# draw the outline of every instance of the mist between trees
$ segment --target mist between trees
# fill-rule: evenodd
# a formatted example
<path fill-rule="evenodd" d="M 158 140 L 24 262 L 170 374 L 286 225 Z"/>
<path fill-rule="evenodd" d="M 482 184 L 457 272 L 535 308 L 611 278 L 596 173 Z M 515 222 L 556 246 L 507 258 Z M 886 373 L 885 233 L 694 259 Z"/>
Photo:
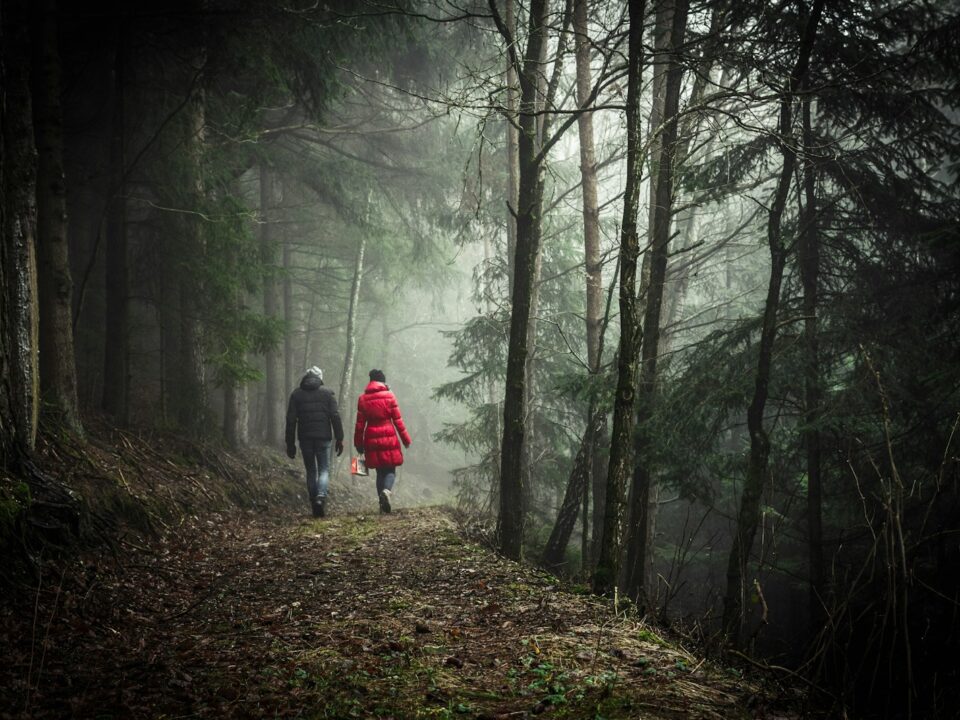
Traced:
<path fill-rule="evenodd" d="M 454 501 L 488 531 L 502 552 L 617 596 L 716 649 L 732 649 L 798 670 L 834 709 L 865 717 L 949 717 L 957 706 L 960 560 L 956 429 L 960 403 L 958 203 L 958 8 L 956 2 L 594 2 L 586 0 L 277 3 L 205 0 L 98 5 L 15 0 L 2 4 L 2 275 L 0 433 L 3 466 L 13 471 L 30 453 L 40 426 L 81 435 L 86 417 L 213 438 L 233 446 L 281 446 L 285 400 L 307 366 L 319 365 L 338 398 L 348 436 L 368 368 L 384 368 L 416 442 L 405 471 L 427 502 Z"/>

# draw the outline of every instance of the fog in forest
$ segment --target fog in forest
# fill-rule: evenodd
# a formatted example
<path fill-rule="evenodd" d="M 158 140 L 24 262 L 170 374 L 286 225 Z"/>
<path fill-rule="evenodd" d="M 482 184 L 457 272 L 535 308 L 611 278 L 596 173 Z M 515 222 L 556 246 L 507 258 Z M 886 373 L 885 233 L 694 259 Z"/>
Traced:
<path fill-rule="evenodd" d="M 836 716 L 947 718 L 957 705 L 960 581 L 957 427 L 960 409 L 959 11 L 956 2 L 737 2 L 545 0 L 139 3 L 126 7 L 4 2 L 4 356 L 3 448 L 6 468 L 58 431 L 92 439 L 111 428 L 192 438 L 284 468 L 307 504 L 301 459 L 284 457 L 287 399 L 313 365 L 338 402 L 346 450 L 332 464 L 331 497 L 373 497 L 371 479 L 350 476 L 357 403 L 373 369 L 383 370 L 412 439 L 397 478 L 397 507 L 449 506 L 464 525 L 507 558 L 531 563 L 584 590 L 616 598 L 705 652 L 789 667 Z"/>

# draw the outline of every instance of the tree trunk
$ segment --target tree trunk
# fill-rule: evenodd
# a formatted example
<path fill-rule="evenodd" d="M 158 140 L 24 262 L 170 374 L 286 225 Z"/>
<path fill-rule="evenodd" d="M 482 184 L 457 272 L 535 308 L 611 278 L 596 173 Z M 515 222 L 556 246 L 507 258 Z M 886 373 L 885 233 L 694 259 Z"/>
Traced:
<path fill-rule="evenodd" d="M 592 112 L 582 112 L 578 117 L 584 236 L 584 247 L 586 286 L 586 332 L 588 364 L 592 373 L 598 371 L 600 361 L 599 354 L 603 301 L 602 272 L 596 162 Z M 576 88 L 577 104 L 581 109 L 588 102 L 592 88 L 590 44 L 587 21 L 587 0 L 574 0 L 574 25 L 576 56 Z"/>
<path fill-rule="evenodd" d="M 125 166 L 125 102 L 124 71 L 126 60 L 124 30 L 122 23 L 117 36 L 114 68 L 113 109 L 110 154 L 110 196 L 105 232 L 105 341 L 104 348 L 103 409 L 119 426 L 127 425 L 129 418 L 129 314 L 128 299 L 129 272 L 127 240 Z"/>
<path fill-rule="evenodd" d="M 519 81 L 516 67 L 508 54 L 506 74 L 507 141 L 506 145 L 508 174 L 507 199 L 507 241 L 508 285 L 513 288 L 516 250 L 517 223 L 516 216 L 518 204 L 519 176 L 519 119 L 518 115 L 519 95 Z M 516 24 L 514 0 L 505 0 L 505 21 L 511 37 L 516 38 Z"/>
<path fill-rule="evenodd" d="M 492 375 L 487 378 L 486 384 L 487 400 L 491 421 L 489 427 L 489 461 L 491 466 L 495 465 L 493 476 L 499 484 L 499 442 L 502 435 L 502 430 L 500 426 L 500 413 L 498 405 L 496 384 Z M 484 264 L 488 270 L 493 258 L 489 235 L 483 234 Z M 494 310 L 492 287 L 488 287 L 485 293 L 485 309 L 488 317 L 492 317 Z"/>
<path fill-rule="evenodd" d="M 177 358 L 179 354 L 180 332 L 180 305 L 179 278 L 180 272 L 178 242 L 179 233 L 174 222 L 169 222 L 172 232 L 165 232 L 161 242 L 163 252 L 160 258 L 159 275 L 159 298 L 157 312 L 160 326 L 159 330 L 160 354 L 160 404 L 161 420 L 164 425 L 173 424 L 177 409 L 178 401 L 177 388 L 179 381 L 179 371 L 177 367 Z"/>
<path fill-rule="evenodd" d="M 234 380 L 229 380 L 224 386 L 224 438 L 229 447 L 236 450 L 247 446 L 249 441 L 248 430 L 248 385 Z"/>
<path fill-rule="evenodd" d="M 178 425 L 184 430 L 194 435 L 204 433 L 207 406 L 204 370 L 202 329 L 200 315 L 200 284 L 197 276 L 188 270 L 203 263 L 204 247 L 203 220 L 197 212 L 183 215 L 183 233 L 182 256 L 187 264 L 187 269 L 180 273 L 179 284 L 180 305 L 179 382 L 176 390 L 178 397 Z M 185 161 L 187 165 L 187 191 L 191 206 L 199 211 L 202 207 L 205 192 L 202 174 L 203 139 L 205 120 L 204 95 L 197 89 L 185 107 Z M 202 57 L 196 61 L 202 64 Z"/>
<path fill-rule="evenodd" d="M 813 154 L 815 150 L 811 121 L 810 97 L 805 97 L 802 104 L 803 144 L 803 185 L 805 201 L 801 218 L 798 245 L 798 259 L 803 294 L 802 301 L 804 320 L 804 380 L 805 410 L 803 440 L 806 452 L 807 475 L 808 547 L 810 571 L 810 606 L 811 638 L 822 627 L 825 619 L 825 576 L 822 547 L 821 445 L 818 425 L 821 409 L 821 395 L 819 360 L 818 326 L 819 237 L 816 225 L 817 216 Z"/>
<path fill-rule="evenodd" d="M 583 436 L 555 523 L 541 557 L 541 565 L 554 572 L 562 567 L 567 545 L 576 522 L 583 498 L 589 486 L 593 449 L 596 442 L 596 435 L 600 430 L 606 412 L 596 409 L 595 403 L 591 402 L 589 410 L 590 420 Z"/>
<path fill-rule="evenodd" d="M 352 413 L 346 411 L 347 405 L 352 395 L 352 386 L 354 370 L 356 347 L 356 325 L 364 263 L 365 250 L 368 228 L 364 226 L 361 230 L 360 242 L 358 247 L 349 299 L 346 333 L 346 346 L 338 396 L 338 407 L 345 416 L 347 428 L 352 429 L 351 423 Z"/>
<path fill-rule="evenodd" d="M 284 365 L 283 388 L 286 393 L 292 392 L 296 380 L 294 376 L 294 356 L 293 339 L 294 317 L 293 295 L 291 274 L 292 270 L 292 250 L 289 232 L 283 231 L 282 257 L 283 275 L 282 281 L 284 332 Z"/>
<path fill-rule="evenodd" d="M 263 292 L 265 318 L 276 319 L 278 315 L 278 303 L 276 283 L 277 266 L 276 259 L 276 250 L 272 226 L 272 210 L 275 200 L 275 180 L 273 171 L 265 161 L 260 163 L 260 242 L 261 260 L 265 268 Z M 279 387 L 280 380 L 279 354 L 276 348 L 269 348 L 265 354 L 265 376 L 264 399 L 265 441 L 268 446 L 279 447 L 282 443 L 280 422 L 280 413 L 282 397 Z"/>
<path fill-rule="evenodd" d="M 38 301 L 40 316 L 40 376 L 41 392 L 46 403 L 64 425 L 75 432 L 82 432 L 78 406 L 72 322 L 72 283 L 70 271 L 67 234 L 66 188 L 63 166 L 63 124 L 60 100 L 60 63 L 58 45 L 56 0 L 45 0 L 34 8 L 33 27 L 32 97 L 35 140 L 38 154 L 37 179 L 37 248 L 39 291 Z"/>
<path fill-rule="evenodd" d="M 38 345 L 38 316 L 36 311 L 37 279 L 34 240 L 36 163 L 29 80 L 29 46 L 27 4 L 19 0 L 13 0 L 0 4 L 0 147 L 0 300 L 0 468 L 8 468 L 34 448 L 36 438 L 39 390 Z"/>
<path fill-rule="evenodd" d="M 635 445 L 635 465 L 630 496 L 631 502 L 625 590 L 629 597 L 642 601 L 645 594 L 645 561 L 647 552 L 652 475 L 647 453 L 650 438 L 648 425 L 654 413 L 661 316 L 672 218 L 674 165 L 676 156 L 679 101 L 683 71 L 679 55 L 684 39 L 689 4 L 689 0 L 677 0 L 671 4 L 663 3 L 657 9 L 655 46 L 659 55 L 654 82 L 655 93 L 654 106 L 661 108 L 662 127 L 651 125 L 651 132 L 660 135 L 652 144 L 653 161 L 650 174 L 651 197 L 649 235 L 651 262 L 644 316 L 640 387 Z"/>
<path fill-rule="evenodd" d="M 519 183 L 517 217 L 516 257 L 512 291 L 512 307 L 504 406 L 504 430 L 501 454 L 501 481 L 499 527 L 500 550 L 510 559 L 520 559 L 525 518 L 523 464 L 525 425 L 527 339 L 536 262 L 540 243 L 543 184 L 543 162 L 537 160 L 538 138 L 536 112 L 539 65 L 545 33 L 542 21 L 546 0 L 532 0 L 530 7 L 528 41 L 522 69 L 517 73 L 521 88 L 519 150 Z M 512 37 L 506 37 L 508 44 L 512 42 Z"/>
<path fill-rule="evenodd" d="M 727 569 L 727 585 L 724 598 L 723 631 L 728 640 L 735 645 L 739 643 L 739 631 L 742 623 L 746 568 L 759 520 L 760 501 L 767 474 L 770 445 L 769 438 L 763 426 L 763 419 L 768 392 L 782 280 L 786 257 L 781 225 L 797 158 L 793 126 L 793 99 L 806 74 L 818 22 L 823 8 L 824 0 L 815 0 L 804 29 L 797 61 L 790 79 L 789 89 L 781 100 L 779 124 L 779 144 L 784 160 L 768 219 L 767 236 L 771 259 L 771 269 L 761 331 L 754 391 L 747 413 L 747 423 L 750 440 L 748 467 Z"/>
<path fill-rule="evenodd" d="M 614 589 L 620 572 L 621 537 L 626 500 L 625 496 L 626 482 L 631 473 L 632 461 L 631 453 L 634 422 L 634 404 L 637 363 L 637 323 L 635 285 L 639 246 L 637 230 L 637 213 L 642 170 L 639 105 L 643 56 L 642 40 L 645 5 L 644 0 L 629 0 L 628 86 L 626 114 L 627 136 L 627 172 L 620 240 L 620 279 L 619 299 L 621 330 L 618 358 L 618 377 L 614 405 L 614 413 L 605 502 L 602 541 L 593 580 L 594 591 L 602 595 Z"/>
<path fill-rule="evenodd" d="M 600 338 L 602 325 L 603 291 L 596 161 L 592 112 L 582 112 L 578 118 L 584 237 L 585 284 L 586 290 L 585 316 L 588 366 L 591 373 L 598 373 L 600 365 Z M 589 100 L 592 87 L 590 40 L 588 33 L 587 0 L 574 0 L 573 11 L 576 69 L 576 95 L 578 107 L 583 108 Z M 588 475 L 593 484 L 594 508 L 603 509 L 603 499 L 597 494 L 599 473 L 596 469 L 598 464 L 595 460 L 598 442 L 606 434 L 606 419 L 604 414 L 601 426 L 597 427 L 591 436 L 591 444 L 588 448 Z M 583 561 L 585 569 L 592 566 L 588 542 L 589 514 L 585 509 L 583 527 Z M 595 517 L 594 528 L 602 527 L 601 517 Z M 589 494 L 582 495 L 585 508 L 589 503 Z M 591 424 L 591 414 L 588 410 L 587 423 Z"/>

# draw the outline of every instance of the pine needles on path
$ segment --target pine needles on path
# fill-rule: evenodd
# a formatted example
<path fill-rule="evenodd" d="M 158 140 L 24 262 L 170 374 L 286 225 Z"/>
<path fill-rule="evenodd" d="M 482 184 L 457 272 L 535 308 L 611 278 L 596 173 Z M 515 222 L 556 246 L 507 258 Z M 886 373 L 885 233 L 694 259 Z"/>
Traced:
<path fill-rule="evenodd" d="M 86 560 L 59 577 L 41 577 L 32 608 L 5 608 L 0 619 L 0 632 L 9 649 L 0 677 L 2 706 L 32 717 L 172 717 L 441 718 L 445 717 L 700 718 L 775 717 L 764 712 L 766 697 L 756 686 L 672 646 L 638 621 L 614 613 L 611 604 L 561 587 L 553 577 L 505 560 L 460 536 L 451 518 L 439 509 L 418 509 L 386 516 L 342 515 L 315 521 L 283 511 L 193 517 L 149 547 L 133 548 L 109 562 Z"/>

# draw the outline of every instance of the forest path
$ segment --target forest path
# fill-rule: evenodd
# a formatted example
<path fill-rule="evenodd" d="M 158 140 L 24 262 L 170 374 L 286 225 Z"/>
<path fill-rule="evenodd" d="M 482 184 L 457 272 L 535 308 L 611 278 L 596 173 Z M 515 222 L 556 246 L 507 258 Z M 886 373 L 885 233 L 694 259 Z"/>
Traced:
<path fill-rule="evenodd" d="M 437 717 L 702 718 L 767 717 L 752 685 L 668 645 L 640 623 L 614 614 L 609 603 L 559 588 L 551 576 L 505 561 L 484 547 L 464 540 L 443 510 L 430 508 L 398 511 L 391 515 L 344 515 L 314 520 L 283 512 L 194 518 L 149 548 L 126 551 L 113 571 L 88 566 L 88 588 L 80 577 L 57 588 L 57 578 L 48 579 L 32 633 L 20 638 L 9 674 L 1 672 L 2 687 L 16 690 L 15 705 L 35 717 L 221 717 L 396 718 Z M 27 675 L 37 690 L 27 693 Z"/>

